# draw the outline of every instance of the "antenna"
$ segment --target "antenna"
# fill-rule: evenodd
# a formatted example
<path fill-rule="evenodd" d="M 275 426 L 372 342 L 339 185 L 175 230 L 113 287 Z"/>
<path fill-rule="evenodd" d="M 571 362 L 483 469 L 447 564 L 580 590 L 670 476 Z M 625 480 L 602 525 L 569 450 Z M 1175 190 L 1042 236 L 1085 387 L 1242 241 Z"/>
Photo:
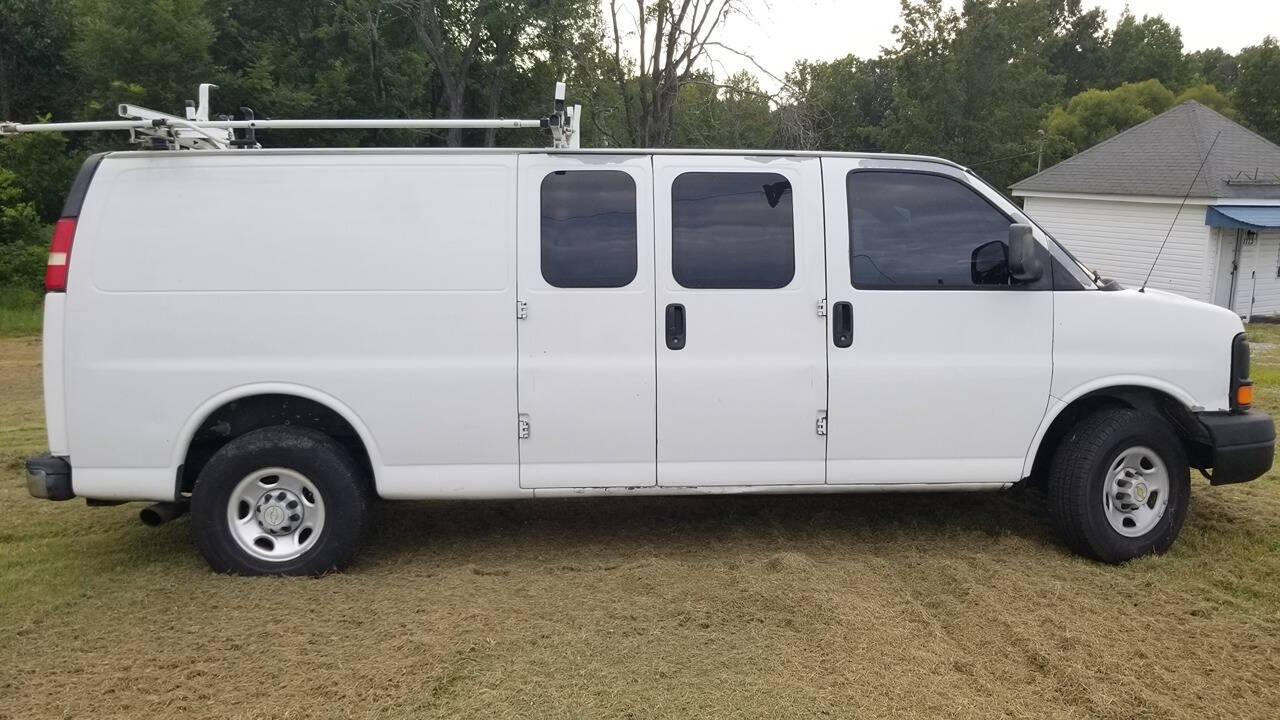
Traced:
<path fill-rule="evenodd" d="M 1221 134 L 1221 130 L 1219 130 L 1204 157 L 1198 169 L 1180 203 L 1172 223 L 1161 244 L 1150 268 L 1139 291 L 1144 293 L 1153 272 L 1159 260 L 1164 248 L 1174 229 L 1181 213 L 1194 189 L 1195 184 L 1204 168 Z"/>

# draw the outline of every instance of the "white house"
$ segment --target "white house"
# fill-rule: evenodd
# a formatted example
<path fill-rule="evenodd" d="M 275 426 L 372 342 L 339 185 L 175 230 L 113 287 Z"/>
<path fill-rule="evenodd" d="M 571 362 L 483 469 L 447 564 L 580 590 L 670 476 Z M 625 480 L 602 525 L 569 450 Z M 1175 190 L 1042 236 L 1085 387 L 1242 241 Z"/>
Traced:
<path fill-rule="evenodd" d="M 1169 236 L 1148 285 L 1226 307 L 1245 317 L 1280 313 L 1280 147 L 1200 103 L 1189 101 L 1012 186 L 1012 194 L 1023 199 L 1025 211 L 1088 266 L 1130 288 L 1142 285 L 1162 243 Z"/>

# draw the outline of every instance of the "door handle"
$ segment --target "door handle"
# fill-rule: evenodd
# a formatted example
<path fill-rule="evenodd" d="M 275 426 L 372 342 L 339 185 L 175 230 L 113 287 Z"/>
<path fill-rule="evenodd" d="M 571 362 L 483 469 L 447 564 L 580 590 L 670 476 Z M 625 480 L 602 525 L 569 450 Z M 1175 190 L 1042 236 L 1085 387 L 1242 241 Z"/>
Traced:
<path fill-rule="evenodd" d="M 847 348 L 851 346 L 853 339 L 853 321 L 852 306 L 849 301 L 835 302 L 832 322 L 834 346 L 841 348 Z"/>
<path fill-rule="evenodd" d="M 669 350 L 680 350 L 684 348 L 686 341 L 686 327 L 685 308 L 682 304 L 674 303 L 666 306 L 665 312 L 666 344 Z"/>

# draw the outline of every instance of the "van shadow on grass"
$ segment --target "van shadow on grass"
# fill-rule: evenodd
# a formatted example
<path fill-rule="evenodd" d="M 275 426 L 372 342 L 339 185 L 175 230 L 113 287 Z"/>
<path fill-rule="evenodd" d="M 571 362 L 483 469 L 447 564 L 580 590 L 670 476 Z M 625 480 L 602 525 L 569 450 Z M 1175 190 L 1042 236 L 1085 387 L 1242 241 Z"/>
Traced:
<path fill-rule="evenodd" d="M 1055 550 L 1059 548 L 1040 494 L 1021 490 L 1008 492 L 745 496 L 546 499 L 531 501 L 382 502 L 375 507 L 373 529 L 359 565 L 368 568 L 392 557 L 405 562 L 419 557 L 449 566 L 513 560 L 518 556 L 624 558 L 639 555 L 684 557 L 695 561 L 698 556 L 795 550 L 825 552 L 884 554 L 887 546 L 931 547 L 944 553 L 949 544 L 965 551 L 1007 540 Z"/>
<path fill-rule="evenodd" d="M 1055 533 L 1042 492 L 1015 488 L 1006 492 L 700 496 L 447 501 L 379 501 L 374 504 L 370 533 L 351 570 L 356 573 L 408 567 L 444 569 L 474 565 L 483 574 L 486 567 L 564 563 L 607 567 L 646 558 L 669 558 L 692 562 L 720 562 L 729 557 L 793 552 L 835 559 L 883 559 L 927 553 L 939 559 L 989 553 L 1064 559 L 1074 558 Z M 135 505 L 91 511 L 103 521 L 84 560 L 128 555 L 133 563 L 147 562 L 154 570 L 204 567 L 194 547 L 187 516 L 156 529 L 141 526 Z M 1194 554 L 1219 551 L 1237 541 L 1264 548 L 1275 544 L 1272 513 L 1223 494 L 1223 489 L 1197 487 L 1178 546 Z M 1255 493 L 1261 488 L 1241 487 L 1236 492 Z"/>
<path fill-rule="evenodd" d="M 375 501 L 370 532 L 351 570 L 357 572 L 408 566 L 444 568 L 519 563 L 538 565 L 557 562 L 624 563 L 651 556 L 717 562 L 731 556 L 796 552 L 817 555 L 884 557 L 901 553 L 965 554 L 1006 543 L 1065 554 L 1054 533 L 1040 493 L 1013 489 L 1007 492 L 698 496 L 439 501 Z M 40 506 L 40 518 L 5 529 L 6 542 L 51 542 L 60 549 L 57 560 L 82 569 L 106 567 L 121 561 L 157 572 L 187 572 L 205 567 L 193 542 L 189 515 L 156 528 L 144 527 L 138 520 L 139 503 L 89 509 L 77 502 Z"/>

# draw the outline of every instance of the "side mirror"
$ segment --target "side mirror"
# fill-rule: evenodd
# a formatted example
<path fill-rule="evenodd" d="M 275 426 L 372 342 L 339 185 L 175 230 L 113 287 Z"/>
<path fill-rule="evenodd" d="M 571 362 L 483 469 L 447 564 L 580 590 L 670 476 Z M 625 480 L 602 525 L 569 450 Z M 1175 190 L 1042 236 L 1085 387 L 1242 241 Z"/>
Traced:
<path fill-rule="evenodd" d="M 997 240 L 980 245 L 971 252 L 971 280 L 974 285 L 1009 285 L 1009 261 L 1007 249 L 1005 242 Z"/>
<path fill-rule="evenodd" d="M 1040 279 L 1044 273 L 1039 244 L 1036 240 L 1031 226 L 1022 224 L 1011 224 L 1010 229 L 1008 248 L 1009 260 L 1008 267 L 1010 276 L 1015 280 L 1022 283 L 1029 283 Z"/>

